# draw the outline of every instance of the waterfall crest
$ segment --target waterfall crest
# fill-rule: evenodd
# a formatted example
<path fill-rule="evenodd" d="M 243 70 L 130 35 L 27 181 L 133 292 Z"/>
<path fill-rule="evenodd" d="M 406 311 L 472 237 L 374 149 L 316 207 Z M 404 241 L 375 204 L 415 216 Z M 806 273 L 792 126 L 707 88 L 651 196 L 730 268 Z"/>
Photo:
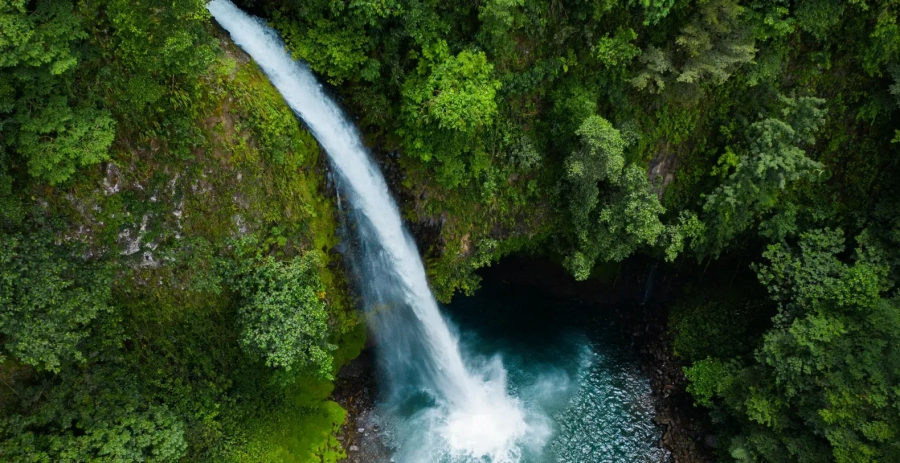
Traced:
<path fill-rule="evenodd" d="M 233 41 L 252 57 L 323 147 L 338 178 L 338 184 L 351 206 L 358 245 L 353 257 L 370 325 L 378 343 L 379 368 L 384 372 L 389 404 L 393 404 L 393 412 L 403 416 L 413 436 L 396 443 L 400 462 L 489 460 L 493 462 L 518 461 L 524 445 L 539 445 L 549 432 L 528 415 L 523 406 L 507 392 L 505 371 L 498 357 L 473 367 L 463 360 L 457 338 L 441 315 L 427 284 L 425 270 L 415 245 L 402 223 L 398 208 L 391 196 L 380 170 L 370 157 L 354 126 L 323 90 L 306 64 L 294 61 L 278 35 L 260 19 L 247 15 L 227 0 L 213 0 L 207 7 L 219 24 L 230 33 Z M 404 403 L 415 396 L 429 405 L 404 413 Z"/>

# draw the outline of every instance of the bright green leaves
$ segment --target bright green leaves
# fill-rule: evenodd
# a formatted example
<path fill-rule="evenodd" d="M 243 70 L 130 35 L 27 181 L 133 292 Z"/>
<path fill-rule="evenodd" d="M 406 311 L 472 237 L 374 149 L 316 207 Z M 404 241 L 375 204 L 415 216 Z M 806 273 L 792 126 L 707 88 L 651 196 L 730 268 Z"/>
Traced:
<path fill-rule="evenodd" d="M 491 124 L 497 113 L 496 94 L 501 85 L 493 76 L 493 67 L 482 52 L 461 51 L 457 56 L 448 56 L 434 65 L 427 77 L 411 80 L 404 88 L 404 112 L 409 121 L 420 119 L 425 123 L 445 130 L 471 134 L 480 128 Z M 436 55 L 435 59 L 440 59 L 440 55 Z"/>
<path fill-rule="evenodd" d="M 68 250 L 52 243 L 50 237 L 39 235 L 10 235 L 0 232 L 0 332 L 5 337 L 4 350 L 20 362 L 45 370 L 58 371 L 67 362 L 85 360 L 79 344 L 90 334 L 90 323 L 103 313 L 109 311 L 110 285 L 109 276 L 102 267 L 85 263 Z"/>
<path fill-rule="evenodd" d="M 488 63 L 484 53 L 464 51 L 453 57 L 449 58 L 434 68 L 426 83 L 424 88 L 419 90 L 429 93 L 427 98 L 421 93 L 410 94 L 412 100 L 423 105 L 427 108 L 426 112 L 431 122 L 436 122 L 439 128 L 468 133 L 472 133 L 481 127 L 491 124 L 497 112 L 495 97 L 501 83 L 492 77 L 493 66 Z"/>
<path fill-rule="evenodd" d="M 756 38 L 760 40 L 778 39 L 782 39 L 795 31 L 796 27 L 796 18 L 791 15 L 791 3 L 787 0 L 770 0 L 762 2 L 755 2 L 745 12 L 748 23 L 752 24 Z"/>
<path fill-rule="evenodd" d="M 152 0 L 137 3 L 125 0 L 107 0 L 105 6 L 113 36 L 114 51 L 117 59 L 122 61 L 127 73 L 145 73 L 155 78 L 173 75 L 196 75 L 206 70 L 215 58 L 214 43 L 204 29 L 210 18 L 204 0 L 178 0 L 174 1 Z"/>
<path fill-rule="evenodd" d="M 354 0 L 348 3 L 318 0 L 284 5 L 272 17 L 295 58 L 306 60 L 313 70 L 325 76 L 329 82 L 336 85 L 344 82 L 375 81 L 380 75 L 381 65 L 378 60 L 370 56 L 374 43 L 368 31 L 403 12 L 403 6 L 395 0 Z"/>
<path fill-rule="evenodd" d="M 71 109 L 62 97 L 56 97 L 47 102 L 39 113 L 29 118 L 22 118 L 19 139 L 19 151 L 27 160 L 28 169 L 30 174 L 53 185 L 63 182 L 72 176 L 77 168 L 96 164 L 109 159 L 108 149 L 112 144 L 115 134 L 115 124 L 108 111 L 86 108 Z"/>
<path fill-rule="evenodd" d="M 69 94 L 72 74 L 78 62 L 78 56 L 74 49 L 78 41 L 86 37 L 79 17 L 70 2 L 63 0 L 43 0 L 30 7 L 23 2 L 3 0 L 0 4 L 0 96 L 4 101 L 0 106 L 0 114 L 9 114 L 0 125 L 0 141 L 24 158 L 32 175 L 51 184 L 58 184 L 68 179 L 78 167 L 99 163 L 108 158 L 107 150 L 114 136 L 114 123 L 108 112 L 86 105 L 73 107 Z"/>
<path fill-rule="evenodd" d="M 733 173 L 711 194 L 707 196 L 704 210 L 708 216 L 706 220 L 711 232 L 711 252 L 717 253 L 739 233 L 746 229 L 761 215 L 773 209 L 782 193 L 800 180 L 815 181 L 821 178 L 824 170 L 823 165 L 807 157 L 801 146 L 814 142 L 813 134 L 824 122 L 824 111 L 818 108 L 825 100 L 806 97 L 791 99 L 782 97 L 784 108 L 780 119 L 768 118 L 752 124 L 747 130 L 743 146 L 738 150 L 737 161 Z M 726 163 L 715 171 L 720 176 L 727 164 L 734 164 L 734 153 L 726 152 Z"/>
<path fill-rule="evenodd" d="M 757 269 L 760 282 L 767 286 L 773 298 L 787 304 L 784 308 L 797 307 L 811 307 L 827 304 L 832 307 L 844 309 L 874 305 L 880 297 L 888 270 L 864 254 L 858 256 L 859 260 L 852 266 L 848 266 L 836 257 L 844 251 L 843 231 L 824 229 L 801 234 L 798 253 L 783 245 L 770 245 L 764 256 L 770 263 Z"/>
<path fill-rule="evenodd" d="M 0 93 L 12 105 L 0 104 L 0 113 L 11 113 L 11 118 L 5 117 L 2 142 L 23 158 L 30 173 L 42 181 L 54 184 L 65 182 L 78 168 L 106 161 L 115 133 L 114 114 L 117 121 L 144 122 L 138 129 L 148 134 L 167 134 L 170 147 L 189 144 L 193 101 L 198 96 L 184 90 L 196 88 L 198 77 L 214 59 L 213 40 L 205 29 L 209 18 L 202 0 L 182 0 L 171 2 L 132 2 L 113 0 L 98 3 L 76 4 L 66 0 L 42 0 L 30 7 L 19 1 L 4 1 L 0 7 Z M 164 121 L 146 125 L 147 108 L 153 104 L 152 113 Z M 101 27 L 104 32 L 89 36 L 86 31 Z M 108 52 L 107 59 L 97 60 L 96 55 Z M 168 95 L 164 105 L 159 102 Z"/>
<path fill-rule="evenodd" d="M 83 435 L 62 434 L 58 437 L 53 435 L 50 454 L 62 461 L 83 461 L 87 459 L 94 459 L 112 461 L 178 461 L 185 453 L 187 446 L 184 437 L 184 424 L 164 406 L 151 405 L 147 406 L 135 403 L 102 403 L 104 415 L 101 419 L 95 418 L 86 423 Z"/>
<path fill-rule="evenodd" d="M 328 313 L 326 309 L 324 285 L 319 276 L 320 262 L 316 254 L 310 253 L 295 257 L 288 261 L 277 261 L 271 256 L 246 254 L 244 247 L 248 242 L 242 241 L 238 255 L 240 260 L 227 270 L 228 279 L 242 297 L 239 313 L 242 345 L 252 355 L 263 360 L 267 366 L 289 371 L 295 368 L 310 368 L 319 375 L 325 377 L 331 377 L 333 346 L 327 343 L 328 327 Z"/>
<path fill-rule="evenodd" d="M 0 5 L 0 68 L 19 66 L 38 67 L 47 65 L 51 74 L 58 75 L 75 66 L 78 60 L 72 49 L 72 43 L 87 36 L 82 30 L 80 19 L 74 14 L 72 2 L 62 0 L 48 0 L 36 2 L 34 6 L 23 0 L 1 0 Z"/>
<path fill-rule="evenodd" d="M 712 399 L 719 394 L 720 385 L 723 379 L 726 375 L 726 367 L 720 361 L 713 359 L 707 359 L 694 362 L 691 366 L 684 369 L 684 373 L 689 382 L 687 390 L 694 398 L 697 404 L 708 407 L 712 405 Z"/>
<path fill-rule="evenodd" d="M 480 135 L 492 125 L 497 114 L 496 94 L 502 84 L 493 76 L 493 67 L 482 52 L 461 51 L 457 56 L 449 56 L 445 43 L 439 42 L 436 46 L 423 50 L 424 60 L 420 66 L 419 73 L 409 78 L 403 86 L 402 120 L 403 124 L 399 131 L 405 142 L 407 153 L 427 162 L 433 159 L 439 163 L 439 179 L 446 187 L 453 187 L 466 182 L 466 165 Z"/>
<path fill-rule="evenodd" d="M 292 110 L 284 102 L 283 98 L 273 86 L 259 85 L 260 71 L 249 66 L 241 66 L 236 72 L 232 69 L 224 68 L 219 70 L 229 96 L 235 99 L 235 104 L 232 108 L 233 112 L 246 118 L 248 128 L 260 149 L 273 164 L 284 165 L 286 169 L 295 169 L 304 162 L 303 154 L 312 148 L 304 144 L 303 130 Z M 233 72 L 234 78 L 230 78 Z"/>
<path fill-rule="evenodd" d="M 871 30 L 868 43 L 861 56 L 863 68 L 871 75 L 879 75 L 885 65 L 890 65 L 897 62 L 900 57 L 900 16 L 900 5 L 895 1 L 885 1 L 872 8 L 877 12 L 874 27 L 866 30 Z"/>
<path fill-rule="evenodd" d="M 187 95 L 194 90 L 200 74 L 206 71 L 215 58 L 215 44 L 206 29 L 210 17 L 203 0 L 151 0 L 140 2 L 124 0 L 108 0 L 101 6 L 108 21 L 109 39 L 100 43 L 115 58 L 103 72 L 117 73 L 108 82 L 104 82 L 122 103 L 117 110 L 130 116 L 141 113 L 155 105 L 154 111 L 161 112 L 164 108 L 176 111 L 166 116 L 173 119 L 190 115 L 192 100 Z M 166 97 L 167 101 L 163 104 L 159 101 Z M 177 143 L 182 140 L 172 140 Z"/>
<path fill-rule="evenodd" d="M 623 153 L 627 144 L 620 133 L 610 122 L 595 114 L 586 118 L 576 132 L 581 141 L 581 149 L 569 155 L 565 161 L 565 178 L 569 188 L 568 197 L 570 215 L 575 234 L 575 250 L 565 261 L 566 266 L 579 281 L 587 278 L 596 261 L 621 261 L 642 247 L 652 247 L 658 244 L 666 244 L 666 260 L 673 260 L 684 248 L 687 241 L 701 240 L 705 228 L 693 213 L 681 213 L 675 223 L 665 227 L 658 217 L 665 212 L 645 172 L 635 164 L 626 165 Z"/>
<path fill-rule="evenodd" d="M 599 227 L 594 246 L 598 246 L 602 260 L 621 261 L 643 246 L 652 246 L 665 229 L 658 217 L 666 211 L 659 203 L 657 196 L 651 187 L 645 171 L 633 163 L 623 170 L 622 178 L 617 188 L 607 200 L 607 204 L 600 212 L 596 223 Z"/>
<path fill-rule="evenodd" d="M 314 29 L 302 30 L 295 24 L 285 25 L 282 29 L 286 40 L 296 58 L 306 60 L 314 70 L 327 76 L 329 83 L 338 84 L 346 80 L 355 81 L 360 79 L 373 81 L 379 76 L 379 63 L 367 56 L 369 40 L 362 31 L 352 28 L 346 28 L 342 23 L 326 19 L 322 19 L 316 22 Z"/>
<path fill-rule="evenodd" d="M 623 152 L 626 145 L 619 132 L 610 122 L 599 116 L 594 115 L 586 118 L 576 133 L 582 140 L 582 149 L 570 155 L 565 162 L 566 177 L 572 187 L 570 207 L 575 223 L 586 227 L 590 215 L 598 203 L 599 182 L 606 181 L 615 185 L 619 182 L 625 163 Z"/>
<path fill-rule="evenodd" d="M 675 222 L 666 225 L 666 230 L 663 237 L 665 246 L 665 260 L 672 263 L 686 248 L 696 248 L 702 245 L 706 234 L 706 225 L 699 219 L 695 213 L 688 211 L 681 211 L 678 216 Z"/>
<path fill-rule="evenodd" d="M 619 131 L 602 117 L 594 115 L 586 118 L 576 133 L 581 139 L 582 148 L 569 156 L 565 161 L 566 181 L 570 188 L 568 201 L 575 235 L 575 250 L 565 261 L 566 268 L 579 280 L 587 279 L 597 259 L 620 261 L 631 254 L 640 246 L 654 244 L 665 229 L 658 217 L 665 211 L 650 185 L 646 173 L 634 164 L 625 166 L 623 151 L 626 145 Z"/>
<path fill-rule="evenodd" d="M 27 396 L 41 396 L 42 400 L 27 403 L 35 412 L 22 415 L 13 412 L 6 416 L 0 431 L 0 452 L 8 461 L 51 461 L 66 462 L 89 461 L 149 461 L 174 462 L 184 457 L 187 449 L 185 423 L 167 406 L 158 404 L 149 396 L 143 394 L 136 375 L 107 358 L 107 362 L 87 368 L 76 368 L 65 370 L 54 378 L 54 387 L 47 387 L 46 381 L 29 387 L 18 385 Z"/>
<path fill-rule="evenodd" d="M 900 318 L 895 300 L 882 299 L 881 294 L 886 288 L 887 269 L 870 253 L 865 251 L 866 243 L 861 239 L 855 262 L 850 266 L 837 258 L 845 251 L 841 230 L 824 229 L 802 234 L 797 251 L 782 245 L 771 245 L 765 255 L 770 263 L 757 269 L 761 281 L 769 287 L 773 298 L 781 302 L 781 310 L 774 329 L 767 334 L 758 355 L 759 360 L 769 367 L 780 393 L 792 401 L 801 411 L 814 411 L 825 421 L 818 425 L 818 432 L 829 438 L 835 460 L 841 462 L 874 461 L 896 452 L 889 444 L 895 436 L 888 429 L 900 429 L 900 423 L 895 410 L 900 404 L 900 393 L 896 386 L 900 381 L 900 354 L 897 347 L 900 340 Z"/>
<path fill-rule="evenodd" d="M 595 55 L 600 62 L 609 67 L 623 66 L 628 64 L 636 57 L 640 54 L 640 49 L 632 43 L 637 38 L 637 34 L 631 29 L 619 28 L 611 38 L 608 34 L 599 40 L 594 51 Z"/>

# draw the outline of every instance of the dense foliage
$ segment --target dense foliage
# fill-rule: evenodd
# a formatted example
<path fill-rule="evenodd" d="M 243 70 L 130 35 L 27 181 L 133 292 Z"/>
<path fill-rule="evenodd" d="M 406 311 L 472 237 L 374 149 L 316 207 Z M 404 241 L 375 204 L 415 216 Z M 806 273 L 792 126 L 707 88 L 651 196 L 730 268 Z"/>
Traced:
<path fill-rule="evenodd" d="M 255 66 L 218 35 L 202 1 L 97 2 L 0 0 L 0 425 L 0 461 L 272 461 L 280 455 L 332 461 L 344 455 L 332 433 L 346 413 L 328 398 L 335 369 L 361 347 L 362 336 L 332 254 L 337 224 L 319 170 L 319 147 Z"/>
<path fill-rule="evenodd" d="M 263 358 L 266 365 L 290 370 L 294 367 L 313 366 L 321 376 L 330 377 L 333 362 L 327 350 L 335 348 L 327 343 L 328 317 L 324 300 L 326 291 L 319 275 L 320 261 L 313 253 L 295 257 L 288 262 L 278 261 L 271 256 L 263 256 L 258 251 L 256 256 L 246 256 L 246 248 L 255 244 L 253 239 L 245 239 L 237 245 L 238 250 L 237 259 L 226 272 L 233 285 L 241 295 L 241 304 L 238 310 L 241 327 L 241 343 L 251 354 Z"/>
<path fill-rule="evenodd" d="M 673 310 L 671 330 L 697 405 L 710 409 L 723 461 L 875 462 L 900 460 L 900 356 L 898 152 L 900 145 L 900 4 L 897 0 L 571 0 L 487 0 L 480 2 L 417 0 L 247 0 L 241 5 L 272 20 L 297 58 L 302 58 L 331 85 L 382 159 L 404 203 L 404 215 L 426 236 L 436 228 L 439 238 L 423 241 L 430 281 L 441 300 L 478 288 L 476 269 L 516 250 L 551 254 L 579 280 L 638 253 L 687 268 L 702 268 L 727 260 L 752 270 L 724 288 L 687 295 Z M 251 63 L 219 37 L 201 0 L 147 1 L 0 0 L 0 380 L 0 460 L 271 460 L 283 452 L 329 460 L 341 455 L 328 430 L 344 416 L 327 397 L 332 371 L 361 340 L 332 256 L 335 224 L 318 169 L 318 147 Z"/>

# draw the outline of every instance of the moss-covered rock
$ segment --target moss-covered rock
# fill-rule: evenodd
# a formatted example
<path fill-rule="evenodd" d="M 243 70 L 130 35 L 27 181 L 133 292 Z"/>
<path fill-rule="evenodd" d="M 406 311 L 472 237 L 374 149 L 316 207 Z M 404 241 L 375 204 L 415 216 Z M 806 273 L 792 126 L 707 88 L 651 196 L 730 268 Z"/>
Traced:
<path fill-rule="evenodd" d="M 137 389 L 146 400 L 164 405 L 184 423 L 188 459 L 247 461 L 334 461 L 345 454 L 333 435 L 345 418 L 346 412 L 329 398 L 333 384 L 310 369 L 284 371 L 272 368 L 242 351 L 239 339 L 238 295 L 221 277 L 222 262 L 242 258 L 233 251 L 236 240 L 252 234 L 258 252 L 282 261 L 301 254 L 314 254 L 324 291 L 317 294 L 325 303 L 328 319 L 328 345 L 336 345 L 334 369 L 358 354 L 365 341 L 365 332 L 350 299 L 339 255 L 333 251 L 338 242 L 336 205 L 326 182 L 326 166 L 321 149 L 259 69 L 219 31 L 218 35 L 221 52 L 200 83 L 202 100 L 193 102 L 196 113 L 189 156 L 169 151 L 167 139 L 149 138 L 121 124 L 107 162 L 81 170 L 73 180 L 54 187 L 19 176 L 28 189 L 21 197 L 34 216 L 51 218 L 58 242 L 78 243 L 84 259 L 108 262 L 113 270 L 112 303 L 114 316 L 104 322 L 115 326 L 109 352 L 131 372 Z M 3 376 L 37 380 L 16 363 L 2 366 Z"/>

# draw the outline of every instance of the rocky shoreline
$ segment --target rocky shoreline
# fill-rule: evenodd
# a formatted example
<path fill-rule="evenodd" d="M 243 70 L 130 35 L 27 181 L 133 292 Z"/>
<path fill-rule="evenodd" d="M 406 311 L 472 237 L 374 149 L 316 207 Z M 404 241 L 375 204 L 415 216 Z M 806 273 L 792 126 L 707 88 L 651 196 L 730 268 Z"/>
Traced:
<path fill-rule="evenodd" d="M 374 348 L 369 346 L 358 357 L 343 367 L 338 374 L 332 398 L 348 412 L 345 424 L 339 430 L 337 438 L 342 444 L 347 456 L 343 461 L 350 463 L 366 463 L 391 462 L 390 453 L 379 434 L 382 430 L 378 423 L 375 413 L 377 388 L 375 376 Z"/>
<path fill-rule="evenodd" d="M 671 342 L 665 331 L 666 315 L 663 307 L 651 307 L 635 316 L 618 309 L 617 316 L 622 320 L 621 329 L 630 331 L 636 345 L 640 347 L 641 367 L 650 379 L 656 410 L 655 422 L 662 428 L 663 432 L 659 445 L 669 451 L 675 463 L 711 463 L 715 461 L 713 451 L 716 444 L 715 438 L 709 431 L 708 419 L 703 411 L 694 407 L 692 398 L 686 390 L 687 381 L 682 370 L 682 364 L 674 355 Z"/>

